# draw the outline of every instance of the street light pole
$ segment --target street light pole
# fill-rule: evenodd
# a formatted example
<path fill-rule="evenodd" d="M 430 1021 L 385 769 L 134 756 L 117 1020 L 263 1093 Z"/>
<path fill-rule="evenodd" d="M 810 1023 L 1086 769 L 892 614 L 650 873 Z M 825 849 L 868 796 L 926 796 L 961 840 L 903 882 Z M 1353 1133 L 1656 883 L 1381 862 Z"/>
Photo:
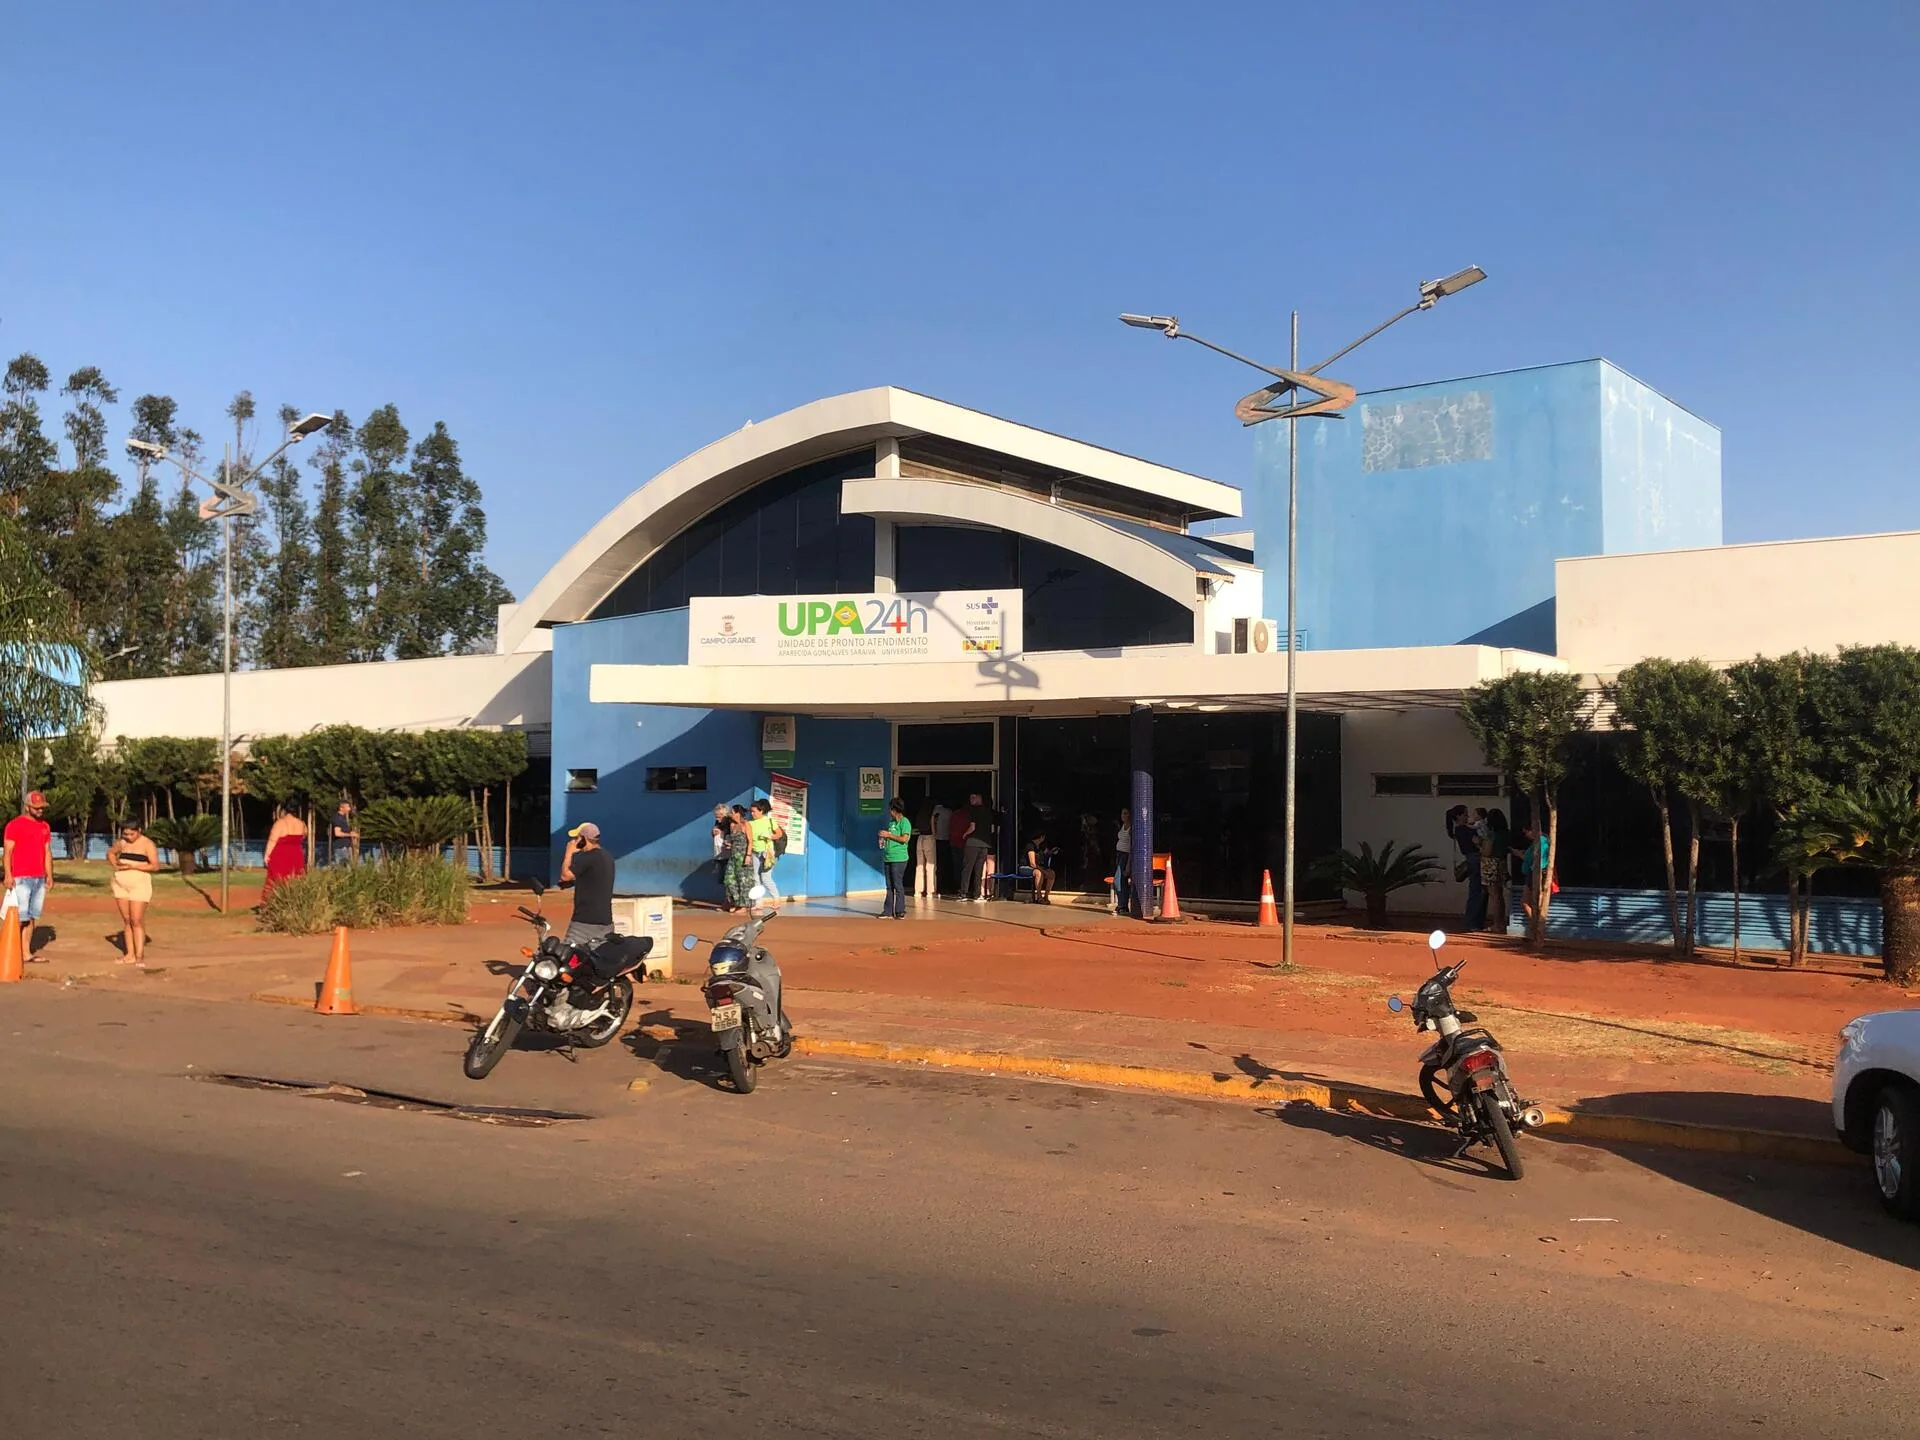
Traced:
<path fill-rule="evenodd" d="M 151 460 L 169 460 L 187 477 L 208 486 L 215 494 L 200 506 L 202 520 L 220 519 L 223 533 L 223 634 L 221 757 L 221 913 L 228 913 L 230 892 L 232 793 L 233 554 L 233 520 L 257 510 L 258 498 L 246 487 L 291 447 L 330 424 L 333 417 L 313 411 L 292 426 L 282 444 L 264 460 L 243 474 L 230 447 L 224 447 L 219 478 L 209 480 L 161 444 L 143 440 L 129 440 L 129 447 Z"/>
<path fill-rule="evenodd" d="M 1285 752 L 1282 940 L 1284 965 L 1293 964 L 1295 947 L 1297 776 L 1297 636 L 1298 422 L 1309 416 L 1337 416 L 1357 398 L 1352 386 L 1318 378 L 1321 372 L 1401 320 L 1487 278 L 1483 269 L 1472 266 L 1440 279 L 1420 283 L 1418 300 L 1308 370 L 1299 370 L 1299 315 L 1291 312 L 1290 363 L 1285 371 L 1268 366 L 1181 329 L 1177 317 L 1127 313 L 1118 317 L 1130 327 L 1157 330 L 1170 339 L 1186 339 L 1275 377 L 1277 381 L 1243 398 L 1236 404 L 1235 414 L 1247 426 L 1281 418 L 1288 423 L 1288 451 Z M 1296 396 L 1292 404 L 1277 403 L 1291 392 Z M 1304 399 L 1297 393 L 1304 390 L 1318 398 Z"/>

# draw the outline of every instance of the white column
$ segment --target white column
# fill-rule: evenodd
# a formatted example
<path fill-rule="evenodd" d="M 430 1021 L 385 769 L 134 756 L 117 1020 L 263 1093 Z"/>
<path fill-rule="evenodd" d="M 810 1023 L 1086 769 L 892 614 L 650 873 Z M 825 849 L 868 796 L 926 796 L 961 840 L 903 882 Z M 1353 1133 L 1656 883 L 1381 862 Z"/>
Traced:
<path fill-rule="evenodd" d="M 891 520 L 877 516 L 875 520 L 874 593 L 890 594 L 895 592 L 895 528 Z M 876 444 L 875 475 L 880 478 L 898 478 L 900 474 L 900 455 L 898 439 L 884 438 Z"/>

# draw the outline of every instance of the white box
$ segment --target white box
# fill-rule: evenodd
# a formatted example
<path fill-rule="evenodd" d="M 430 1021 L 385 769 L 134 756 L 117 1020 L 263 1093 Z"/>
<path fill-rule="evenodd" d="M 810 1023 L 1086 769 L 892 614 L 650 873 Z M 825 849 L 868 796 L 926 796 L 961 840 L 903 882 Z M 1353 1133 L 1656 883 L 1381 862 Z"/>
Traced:
<path fill-rule="evenodd" d="M 612 915 L 615 933 L 625 936 L 648 936 L 654 944 L 644 963 L 648 975 L 658 972 L 669 980 L 673 974 L 673 898 L 664 896 L 614 897 L 612 904 Z"/>

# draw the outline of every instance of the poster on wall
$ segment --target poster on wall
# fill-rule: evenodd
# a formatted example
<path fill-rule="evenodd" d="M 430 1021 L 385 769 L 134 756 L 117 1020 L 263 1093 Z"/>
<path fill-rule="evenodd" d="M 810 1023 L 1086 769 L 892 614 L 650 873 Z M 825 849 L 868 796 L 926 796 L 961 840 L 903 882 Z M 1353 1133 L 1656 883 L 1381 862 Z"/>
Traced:
<path fill-rule="evenodd" d="M 885 808 L 885 772 L 883 767 L 861 766 L 858 771 L 858 812 L 863 815 L 879 815 Z"/>
<path fill-rule="evenodd" d="M 807 829 L 807 782 L 775 773 L 770 779 L 769 794 L 773 816 L 787 833 L 786 855 L 804 855 L 806 851 Z"/>
<path fill-rule="evenodd" d="M 762 718 L 761 742 L 763 767 L 771 770 L 790 767 L 795 764 L 797 745 L 796 717 L 789 715 L 769 715 Z"/>
<path fill-rule="evenodd" d="M 1001 591 L 956 591 L 858 595 L 694 597 L 689 604 L 689 662 L 694 665 L 786 665 L 931 662 L 959 663 L 993 661 L 1021 652 L 1022 591 L 1011 588 Z"/>

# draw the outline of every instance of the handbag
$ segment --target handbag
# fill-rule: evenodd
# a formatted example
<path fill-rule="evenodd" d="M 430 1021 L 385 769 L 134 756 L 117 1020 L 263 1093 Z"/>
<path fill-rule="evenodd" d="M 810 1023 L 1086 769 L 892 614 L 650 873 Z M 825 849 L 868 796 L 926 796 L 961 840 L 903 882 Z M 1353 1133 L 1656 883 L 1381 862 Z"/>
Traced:
<path fill-rule="evenodd" d="M 1465 882 L 1469 876 L 1469 862 L 1464 858 L 1457 860 L 1454 868 L 1453 875 L 1455 882 Z"/>

